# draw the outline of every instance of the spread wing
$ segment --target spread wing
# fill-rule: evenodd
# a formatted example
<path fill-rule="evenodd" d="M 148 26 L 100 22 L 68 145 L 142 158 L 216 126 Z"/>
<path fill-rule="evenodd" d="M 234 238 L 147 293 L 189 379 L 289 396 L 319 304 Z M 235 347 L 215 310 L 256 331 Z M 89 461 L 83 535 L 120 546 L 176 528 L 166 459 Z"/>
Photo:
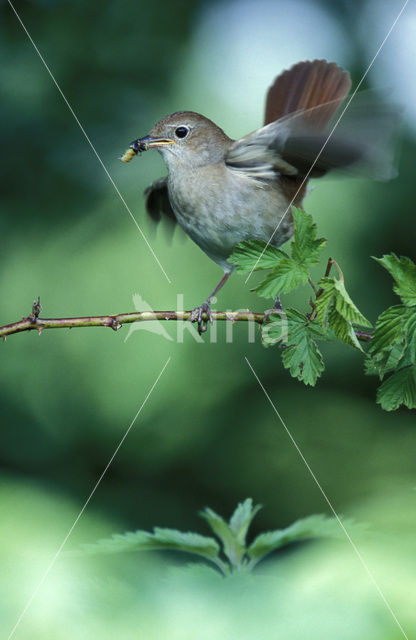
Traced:
<path fill-rule="evenodd" d="M 266 103 L 265 126 L 243 138 L 234 142 L 226 157 L 226 164 L 231 169 L 261 180 L 275 178 L 279 175 L 292 176 L 301 176 L 307 173 L 326 141 L 330 128 L 330 122 L 347 94 L 351 84 L 349 74 L 334 63 L 327 63 L 324 59 L 299 63 L 278 76 L 268 92 Z M 324 148 L 311 173 L 312 176 L 322 175 L 330 168 L 352 164 L 362 155 L 362 151 L 349 141 L 347 136 L 332 136 Z"/>
<path fill-rule="evenodd" d="M 147 212 L 155 223 L 159 223 L 163 214 L 173 225 L 177 220 L 169 201 L 167 185 L 167 177 L 164 177 L 157 180 L 147 187 L 144 193 L 145 197 L 146 197 L 145 204 Z"/>

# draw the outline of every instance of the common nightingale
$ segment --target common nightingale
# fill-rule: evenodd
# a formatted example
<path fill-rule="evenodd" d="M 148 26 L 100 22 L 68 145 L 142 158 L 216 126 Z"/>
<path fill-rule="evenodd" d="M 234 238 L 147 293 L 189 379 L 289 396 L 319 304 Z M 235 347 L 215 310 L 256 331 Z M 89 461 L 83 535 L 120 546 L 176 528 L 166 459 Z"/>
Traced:
<path fill-rule="evenodd" d="M 379 117 L 379 126 L 373 126 L 378 114 L 372 109 L 362 108 L 349 130 L 340 127 L 327 139 L 351 85 L 350 75 L 334 63 L 321 60 L 300 62 L 277 77 L 267 93 L 264 126 L 241 139 L 232 140 L 214 122 L 196 112 L 182 111 L 173 113 L 160 120 L 146 136 L 133 141 L 121 160 L 128 161 L 137 153 L 155 148 L 162 154 L 169 175 L 154 182 L 146 190 L 146 210 L 157 223 L 163 214 L 177 222 L 199 247 L 224 270 L 224 276 L 205 302 L 193 310 L 191 319 L 198 322 L 199 334 L 207 329 L 207 318 L 211 321 L 210 301 L 225 283 L 234 267 L 227 260 L 235 246 L 243 240 L 258 239 L 278 247 L 290 238 L 294 230 L 290 205 L 301 206 L 307 190 L 307 179 L 322 176 L 331 168 L 352 166 L 374 154 L 373 144 L 384 127 L 384 117 Z"/>

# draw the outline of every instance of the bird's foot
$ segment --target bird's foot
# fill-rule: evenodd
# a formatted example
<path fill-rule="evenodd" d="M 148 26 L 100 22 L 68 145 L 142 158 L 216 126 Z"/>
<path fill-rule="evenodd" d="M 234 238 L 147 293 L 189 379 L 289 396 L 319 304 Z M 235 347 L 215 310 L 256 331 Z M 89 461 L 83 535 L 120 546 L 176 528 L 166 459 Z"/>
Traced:
<path fill-rule="evenodd" d="M 209 301 L 207 300 L 199 306 L 193 309 L 190 318 L 190 322 L 198 322 L 198 331 L 199 335 L 207 331 L 208 322 L 212 324 L 213 320 L 211 311 Z M 207 318 L 202 317 L 206 313 Z"/>

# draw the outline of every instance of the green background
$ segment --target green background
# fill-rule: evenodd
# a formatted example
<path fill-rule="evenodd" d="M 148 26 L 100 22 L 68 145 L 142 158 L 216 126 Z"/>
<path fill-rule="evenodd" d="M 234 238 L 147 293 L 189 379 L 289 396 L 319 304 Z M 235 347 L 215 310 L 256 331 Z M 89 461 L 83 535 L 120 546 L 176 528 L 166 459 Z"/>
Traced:
<path fill-rule="evenodd" d="M 247 495 L 265 506 L 253 524 L 252 534 L 286 525 L 311 513 L 329 512 L 328 506 L 247 365 L 247 356 L 337 512 L 370 524 L 371 535 L 357 543 L 378 584 L 409 636 L 416 631 L 411 595 L 415 588 L 415 419 L 411 411 L 383 412 L 375 402 L 377 379 L 363 376 L 362 356 L 351 348 L 333 344 L 325 346 L 326 371 L 314 390 L 292 380 L 282 366 L 278 349 L 263 349 L 259 335 L 249 343 L 246 324 L 235 324 L 228 344 L 224 324 L 198 342 L 189 326 L 179 341 L 176 323 L 150 329 L 112 331 L 100 328 L 21 333 L 1 344 L 0 391 L 1 534 L 0 627 L 6 638 L 168 358 L 170 362 L 66 544 L 66 549 L 126 530 L 162 526 L 208 533 L 196 512 L 206 504 L 226 516 Z M 266 87 L 283 68 L 305 57 L 327 57 L 350 69 L 356 84 L 399 10 L 401 2 L 292 2 L 290 12 L 305 41 L 292 34 L 293 51 L 282 45 L 286 3 L 165 1 L 87 2 L 16 1 L 14 5 L 172 282 L 166 280 L 7 2 L 1 3 L 1 76 L 2 202 L 0 240 L 0 325 L 28 316 L 34 297 L 40 296 L 45 318 L 135 311 L 133 297 L 136 293 L 153 309 L 175 309 L 182 293 L 186 309 L 201 303 L 222 273 L 182 232 L 158 228 L 156 236 L 145 219 L 143 189 L 166 171 L 158 154 L 146 154 L 125 166 L 118 159 L 133 139 L 146 134 L 159 118 L 180 108 L 201 111 L 237 138 L 260 126 Z M 259 568 L 254 576 L 224 581 L 204 568 L 187 568 L 176 554 L 107 556 L 82 561 L 60 557 L 17 630 L 15 638 L 306 638 L 397 638 L 404 637 L 347 540 L 342 544 L 299 547 Z M 400 176 L 387 184 L 339 176 L 319 181 L 305 203 L 328 242 L 326 257 L 333 255 L 342 267 L 353 300 L 370 321 L 395 300 L 389 277 L 370 257 L 393 251 L 415 259 L 414 173 L 415 143 L 410 120 L 404 118 L 397 164 Z M 216 308 L 263 310 L 264 304 L 236 274 L 220 294 Z M 385 61 L 394 54 L 393 43 L 380 58 L 378 80 L 370 74 L 364 87 L 395 82 Z M 307 307 L 307 290 L 286 297 L 282 303 Z M 268 51 L 267 66 L 273 69 L 262 86 L 262 51 Z M 276 37 L 266 41 L 261 24 L 275 25 Z M 238 21 L 251 13 L 254 21 L 238 31 Z M 408 78 L 413 83 L 414 59 L 408 59 Z M 397 26 L 397 37 L 410 16 L 405 13 Z M 316 11 L 315 21 L 306 19 L 305 10 Z M 397 103 L 405 98 L 392 90 Z"/>

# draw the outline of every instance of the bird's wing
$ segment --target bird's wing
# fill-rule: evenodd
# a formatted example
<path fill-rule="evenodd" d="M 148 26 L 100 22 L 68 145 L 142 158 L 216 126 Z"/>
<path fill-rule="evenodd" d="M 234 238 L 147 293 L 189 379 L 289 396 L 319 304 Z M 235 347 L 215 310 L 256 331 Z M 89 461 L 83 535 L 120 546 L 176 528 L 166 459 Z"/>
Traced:
<path fill-rule="evenodd" d="M 265 126 L 243 138 L 234 142 L 227 154 L 225 161 L 229 168 L 257 179 L 270 179 L 278 175 L 299 176 L 306 174 L 323 146 L 328 135 L 330 122 L 348 92 L 351 83 L 349 74 L 334 63 L 328 63 L 323 60 L 300 62 L 277 77 L 267 93 Z M 311 175 L 321 175 L 332 167 L 349 165 L 357 159 L 358 150 L 347 140 L 338 139 L 334 137 L 325 147 L 317 162 Z"/>
<path fill-rule="evenodd" d="M 147 212 L 155 223 L 160 223 L 162 213 L 171 223 L 176 223 L 177 220 L 169 201 L 167 186 L 167 177 L 163 177 L 155 181 L 147 187 L 144 193 L 146 197 L 145 204 Z"/>

